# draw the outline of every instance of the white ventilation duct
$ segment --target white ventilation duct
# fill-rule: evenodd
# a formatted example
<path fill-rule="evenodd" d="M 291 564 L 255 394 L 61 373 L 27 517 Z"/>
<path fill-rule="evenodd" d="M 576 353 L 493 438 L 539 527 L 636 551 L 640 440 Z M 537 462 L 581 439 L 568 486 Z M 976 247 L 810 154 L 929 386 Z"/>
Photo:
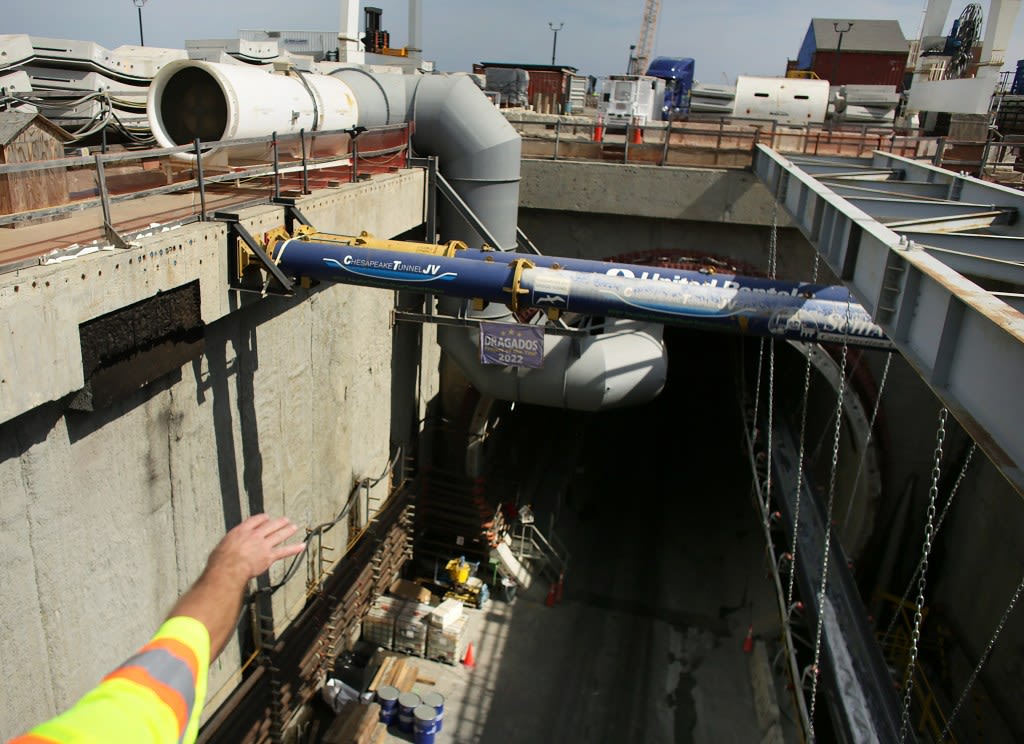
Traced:
<path fill-rule="evenodd" d="M 195 61 L 168 64 L 155 79 L 149 96 L 148 115 L 156 138 L 164 147 L 191 143 L 197 137 L 205 141 L 263 136 L 268 134 L 394 124 L 407 121 L 414 124 L 412 144 L 417 153 L 437 156 L 441 173 L 499 243 L 495 248 L 510 250 L 516 246 L 521 144 L 519 135 L 468 76 L 373 74 L 357 68 L 342 68 L 329 75 L 276 75 L 252 68 Z M 587 411 L 647 402 L 661 391 L 667 372 L 667 355 L 661 340 L 661 325 L 614 319 L 606 324 L 604 333 L 570 337 L 549 335 L 546 339 L 544 367 L 530 370 L 481 365 L 476 332 L 465 328 L 439 328 L 439 342 L 484 396 Z M 439 205 L 443 239 L 456 238 L 479 246 L 484 239 L 446 202 Z M 506 307 L 488 307 L 491 320 L 514 321 Z M 457 309 L 458 300 L 445 299 L 446 310 Z"/>
<path fill-rule="evenodd" d="M 155 77 L 149 91 L 147 109 L 150 126 L 157 141 L 163 148 L 192 144 L 197 137 L 204 142 L 264 137 L 277 131 L 278 135 L 352 128 L 358 120 L 358 107 L 355 95 L 342 80 L 326 76 L 300 73 L 276 74 L 243 65 L 230 65 L 194 60 L 180 60 L 167 64 Z M 348 141 L 346 134 L 330 138 L 316 137 L 313 154 L 343 151 Z M 269 144 L 261 144 L 250 147 L 234 147 L 227 150 L 231 158 L 260 158 L 269 156 Z M 297 141 L 292 145 L 297 151 L 300 145 Z"/>

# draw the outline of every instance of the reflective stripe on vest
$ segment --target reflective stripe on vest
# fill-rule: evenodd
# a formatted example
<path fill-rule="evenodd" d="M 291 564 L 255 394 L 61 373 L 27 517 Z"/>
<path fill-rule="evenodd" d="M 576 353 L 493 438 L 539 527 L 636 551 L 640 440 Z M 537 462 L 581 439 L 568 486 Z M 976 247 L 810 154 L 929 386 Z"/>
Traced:
<path fill-rule="evenodd" d="M 196 738 L 200 713 L 205 697 L 210 648 L 209 635 L 204 625 L 194 618 L 178 616 L 167 620 L 151 641 L 115 670 L 68 711 L 36 727 L 32 732 L 13 740 L 10 744 L 134 744 L 172 742 L 192 744 Z"/>

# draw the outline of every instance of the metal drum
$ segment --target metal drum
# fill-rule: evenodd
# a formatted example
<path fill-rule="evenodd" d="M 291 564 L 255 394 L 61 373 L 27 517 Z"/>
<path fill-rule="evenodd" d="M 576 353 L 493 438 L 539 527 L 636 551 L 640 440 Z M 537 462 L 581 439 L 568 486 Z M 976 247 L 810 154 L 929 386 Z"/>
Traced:
<path fill-rule="evenodd" d="M 404 692 L 399 695 L 397 702 L 398 704 L 398 727 L 400 731 L 407 733 L 413 733 L 413 712 L 416 707 L 421 705 L 421 701 L 419 695 L 411 692 Z"/>
<path fill-rule="evenodd" d="M 384 723 L 390 725 L 394 720 L 397 710 L 397 703 L 401 693 L 398 689 L 392 686 L 382 686 L 377 691 L 376 698 L 381 707 L 379 716 L 379 720 Z"/>

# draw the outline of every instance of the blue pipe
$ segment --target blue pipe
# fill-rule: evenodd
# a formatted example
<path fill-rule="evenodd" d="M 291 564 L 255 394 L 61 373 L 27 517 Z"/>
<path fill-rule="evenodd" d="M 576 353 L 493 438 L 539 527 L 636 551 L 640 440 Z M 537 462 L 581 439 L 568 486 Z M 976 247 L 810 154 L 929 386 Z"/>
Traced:
<path fill-rule="evenodd" d="M 274 258 L 287 275 L 325 281 L 413 291 L 511 304 L 516 278 L 515 257 L 535 262 L 586 268 L 590 271 L 538 267 L 522 269 L 516 297 L 518 304 L 542 309 L 652 321 L 659 323 L 773 336 L 807 342 L 843 342 L 859 347 L 890 348 L 891 344 L 863 307 L 856 303 L 845 288 L 668 270 L 660 281 L 636 277 L 636 269 L 653 273 L 654 268 L 580 260 L 489 252 L 460 251 L 457 258 L 292 239 L 274 248 Z"/>
<path fill-rule="evenodd" d="M 751 277 L 727 273 L 712 273 L 646 265 L 618 263 L 613 262 L 476 249 L 463 249 L 456 256 L 491 262 L 511 263 L 514 259 L 527 260 L 538 266 L 551 268 L 555 267 L 575 271 L 699 286 L 774 294 L 786 294 L 790 296 L 839 301 L 845 305 L 849 293 L 844 287 Z"/>

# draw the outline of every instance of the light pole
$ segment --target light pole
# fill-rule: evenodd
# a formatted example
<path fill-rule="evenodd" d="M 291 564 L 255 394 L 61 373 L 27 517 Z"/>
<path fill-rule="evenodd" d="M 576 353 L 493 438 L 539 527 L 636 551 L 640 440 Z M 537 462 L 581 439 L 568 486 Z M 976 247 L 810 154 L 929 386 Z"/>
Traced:
<path fill-rule="evenodd" d="M 837 78 L 839 70 L 839 62 L 844 34 L 850 31 L 854 27 L 854 22 L 833 22 L 835 32 L 839 35 L 834 61 L 832 78 L 829 83 L 834 86 L 838 86 Z"/>
<path fill-rule="evenodd" d="M 140 46 L 144 46 L 143 30 L 142 19 L 142 7 L 146 4 L 147 0 L 133 0 L 133 4 L 137 7 L 138 11 L 138 16 L 140 40 Z"/>
<path fill-rule="evenodd" d="M 564 22 L 560 22 L 557 26 L 552 22 L 549 22 L 549 27 L 553 32 L 554 34 L 552 50 L 552 55 L 551 66 L 555 65 L 558 32 L 564 27 Z"/>

